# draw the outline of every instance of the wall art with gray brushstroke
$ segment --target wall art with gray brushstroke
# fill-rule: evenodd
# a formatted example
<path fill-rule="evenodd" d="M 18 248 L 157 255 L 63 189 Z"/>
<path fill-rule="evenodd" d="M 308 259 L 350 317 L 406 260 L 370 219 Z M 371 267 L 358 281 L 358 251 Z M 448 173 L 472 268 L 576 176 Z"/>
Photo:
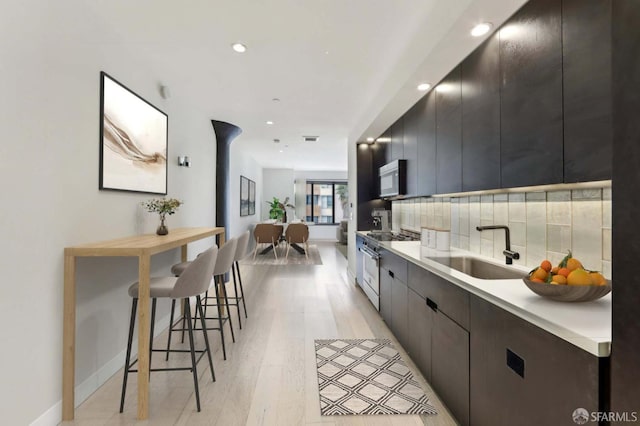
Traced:
<path fill-rule="evenodd" d="M 168 119 L 167 115 L 105 73 L 101 71 L 101 109 L 100 184 L 99 189 L 119 190 L 167 195 L 167 160 L 168 138 Z"/>

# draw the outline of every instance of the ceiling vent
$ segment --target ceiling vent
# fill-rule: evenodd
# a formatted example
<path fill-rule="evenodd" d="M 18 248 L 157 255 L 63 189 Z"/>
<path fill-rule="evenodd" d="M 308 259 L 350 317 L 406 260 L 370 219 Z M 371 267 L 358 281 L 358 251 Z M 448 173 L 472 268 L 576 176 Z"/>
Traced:
<path fill-rule="evenodd" d="M 305 142 L 317 142 L 319 138 L 318 136 L 303 136 L 304 143 Z"/>

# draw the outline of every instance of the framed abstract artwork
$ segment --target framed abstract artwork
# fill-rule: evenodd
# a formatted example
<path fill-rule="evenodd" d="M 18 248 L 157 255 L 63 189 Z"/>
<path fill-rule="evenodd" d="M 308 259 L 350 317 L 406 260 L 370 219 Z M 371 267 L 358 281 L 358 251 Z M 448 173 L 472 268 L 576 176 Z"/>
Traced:
<path fill-rule="evenodd" d="M 137 192 L 167 195 L 167 182 L 168 116 L 163 112 L 117 81 L 104 72 L 101 72 L 100 137 L 100 166 L 99 189 Z"/>
<path fill-rule="evenodd" d="M 245 216 L 249 215 L 249 179 L 243 176 L 240 176 L 240 216 Z"/>
<path fill-rule="evenodd" d="M 255 213 L 255 204 L 256 204 L 255 200 L 256 184 L 254 181 L 250 180 L 249 183 L 249 203 L 248 214 L 250 215 L 254 215 Z"/>

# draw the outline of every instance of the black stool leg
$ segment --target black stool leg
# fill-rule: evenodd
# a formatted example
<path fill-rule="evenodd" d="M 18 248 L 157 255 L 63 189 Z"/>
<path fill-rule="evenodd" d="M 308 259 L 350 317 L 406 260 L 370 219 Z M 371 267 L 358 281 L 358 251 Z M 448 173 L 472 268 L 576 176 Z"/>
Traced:
<path fill-rule="evenodd" d="M 214 288 L 215 295 L 218 308 L 218 319 L 220 331 L 222 345 L 223 353 L 223 359 L 226 360 L 226 349 L 224 335 L 223 325 L 221 311 L 220 313 L 221 302 L 218 289 L 218 284 L 217 286 L 218 280 L 216 276 L 216 284 Z"/>
<path fill-rule="evenodd" d="M 121 395 L 120 412 L 121 413 L 123 412 L 126 390 L 128 376 L 130 364 L 131 352 L 136 313 L 137 303 L 137 298 L 132 298 L 132 307 L 129 330 L 128 341 L 124 371 L 124 375 Z"/>
<path fill-rule="evenodd" d="M 185 297 L 184 301 L 185 309 L 185 314 L 188 325 L 188 332 L 192 365 L 192 369 L 194 381 L 195 395 L 196 399 L 197 411 L 201 412 L 199 393 L 198 381 L 196 365 L 196 360 L 194 346 L 193 327 L 190 309 L 189 299 Z"/>
<path fill-rule="evenodd" d="M 181 339 L 181 343 L 184 343 L 185 331 L 186 327 L 185 326 L 185 313 L 183 313 L 182 318 L 182 328 Z"/>
<path fill-rule="evenodd" d="M 175 304 L 176 300 L 172 298 L 171 309 L 170 320 L 170 324 L 168 334 L 167 344 L 166 355 L 165 360 L 168 361 L 169 357 L 169 353 L 171 342 L 172 332 L 174 315 L 175 311 Z"/>
<path fill-rule="evenodd" d="M 238 279 L 239 283 L 242 300 L 245 316 L 246 319 L 247 317 L 248 319 L 244 293 L 242 281 L 240 272 L 239 263 L 235 261 L 235 266 L 237 270 Z"/>
<path fill-rule="evenodd" d="M 226 318 L 227 318 L 230 325 L 230 329 L 232 337 L 232 341 L 235 343 L 235 339 L 234 332 L 232 324 L 232 314 L 231 316 L 229 305 L 227 293 L 224 280 L 224 276 L 221 276 L 221 286 L 223 286 L 225 303 L 227 314 Z"/>
<path fill-rule="evenodd" d="M 149 354 L 149 378 L 150 378 L 153 347 L 154 331 L 155 321 L 156 307 L 157 299 L 153 297 L 152 302 L 151 322 L 150 331 Z"/>
<path fill-rule="evenodd" d="M 236 271 L 234 267 L 234 264 L 232 264 L 232 271 L 235 296 L 236 304 L 235 304 L 237 311 L 239 326 L 240 329 L 242 329 L 241 319 L 240 312 L 240 304 L 239 306 L 240 301 L 239 296 L 237 284 Z"/>
<path fill-rule="evenodd" d="M 206 322 L 202 307 L 201 298 L 198 294 L 196 297 L 196 303 L 197 309 L 200 314 L 201 325 L 204 337 L 206 349 L 212 377 L 212 380 L 215 382 L 216 381 L 215 376 L 210 347 L 206 326 Z"/>

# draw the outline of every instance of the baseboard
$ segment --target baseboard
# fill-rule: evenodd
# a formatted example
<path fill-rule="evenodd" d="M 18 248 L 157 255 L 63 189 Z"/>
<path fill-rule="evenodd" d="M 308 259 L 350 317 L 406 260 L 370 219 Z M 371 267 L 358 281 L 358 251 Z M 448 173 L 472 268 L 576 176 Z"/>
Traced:
<path fill-rule="evenodd" d="M 75 387 L 75 398 L 74 405 L 76 408 L 81 404 L 124 366 L 124 361 L 126 354 L 126 348 L 119 353 L 80 384 Z M 35 420 L 29 426 L 54 426 L 60 424 L 62 420 L 62 401 L 60 400 L 47 410 Z M 162 334 L 169 325 L 170 315 L 167 315 L 156 322 L 154 338 Z M 132 350 L 132 356 L 137 355 L 137 345 L 133 345 Z"/>

